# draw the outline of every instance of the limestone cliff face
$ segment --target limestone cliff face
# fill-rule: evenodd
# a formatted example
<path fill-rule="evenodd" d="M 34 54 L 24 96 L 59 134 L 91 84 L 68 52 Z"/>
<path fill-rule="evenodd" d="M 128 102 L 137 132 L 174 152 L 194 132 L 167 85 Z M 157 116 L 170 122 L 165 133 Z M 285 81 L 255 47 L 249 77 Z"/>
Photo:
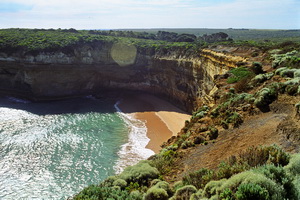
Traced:
<path fill-rule="evenodd" d="M 101 43 L 78 46 L 73 49 L 68 51 L 64 51 L 29 53 L 18 51 L 9 55 L 4 52 L 0 53 L 0 90 L 5 93 L 16 95 L 22 95 L 28 98 L 39 100 L 100 93 L 104 90 L 120 89 L 144 91 L 167 97 L 176 105 L 189 111 L 193 110 L 193 105 L 196 99 L 209 93 L 213 86 L 213 78 L 215 74 L 220 74 L 225 72 L 235 65 L 236 60 L 229 58 L 224 60 L 224 55 L 211 51 L 203 50 L 197 55 L 188 55 L 184 51 L 174 50 L 165 53 L 151 49 L 139 49 L 133 46 L 123 44 Z"/>

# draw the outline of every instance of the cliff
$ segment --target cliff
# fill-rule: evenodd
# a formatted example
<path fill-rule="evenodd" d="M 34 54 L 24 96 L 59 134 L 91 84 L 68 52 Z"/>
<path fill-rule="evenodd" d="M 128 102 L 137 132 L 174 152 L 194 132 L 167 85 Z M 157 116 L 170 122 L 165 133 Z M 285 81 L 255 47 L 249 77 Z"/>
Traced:
<path fill-rule="evenodd" d="M 235 66 L 236 60 L 241 60 L 242 58 L 233 56 L 227 57 L 223 54 L 208 50 L 203 50 L 196 54 L 191 54 L 186 48 L 173 48 L 167 51 L 142 48 L 123 43 L 101 42 L 98 41 L 93 43 L 78 45 L 68 51 L 64 50 L 30 52 L 22 50 L 8 53 L 4 52 L 0 52 L 0 89 L 2 93 L 6 93 L 14 95 L 18 95 L 35 100 L 43 100 L 92 94 L 96 95 L 106 90 L 114 90 L 123 89 L 147 92 L 166 97 L 176 105 L 189 111 L 193 110 L 197 99 L 208 94 L 214 86 L 213 77 L 218 74 L 222 74 Z"/>
<path fill-rule="evenodd" d="M 300 86 L 300 54 L 296 49 L 300 46 L 290 43 L 264 50 L 250 47 L 213 45 L 205 49 L 195 49 L 196 45 L 183 44 L 169 44 L 160 46 L 154 43 L 144 45 L 115 39 L 78 40 L 91 37 L 83 34 L 72 44 L 73 35 L 67 35 L 66 43 L 71 44 L 60 47 L 51 48 L 59 36 L 49 37 L 53 43 L 34 44 L 32 49 L 26 42 L 31 42 L 30 37 L 26 38 L 24 48 L 22 40 L 18 42 L 18 46 L 14 46 L 15 39 L 0 46 L 0 91 L 5 94 L 18 95 L 35 100 L 45 100 L 92 94 L 98 95 L 107 90 L 131 90 L 147 92 L 166 97 L 177 106 L 189 111 L 195 111 L 190 119 L 176 137 L 170 138 L 161 151 L 148 160 L 127 168 L 121 174 L 110 177 L 98 185 L 91 185 L 74 197 L 74 199 L 106 199 L 110 198 L 137 199 L 243 199 L 299 199 L 300 193 L 299 147 Z M 293 155 L 284 151 L 299 153 Z"/>

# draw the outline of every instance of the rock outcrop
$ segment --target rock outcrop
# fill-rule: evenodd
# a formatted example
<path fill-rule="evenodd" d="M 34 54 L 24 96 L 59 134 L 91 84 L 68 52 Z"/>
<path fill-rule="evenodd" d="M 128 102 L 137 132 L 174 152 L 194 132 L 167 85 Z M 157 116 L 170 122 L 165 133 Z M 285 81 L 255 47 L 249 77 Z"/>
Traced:
<path fill-rule="evenodd" d="M 223 73 L 235 66 L 238 59 L 208 50 L 202 50 L 197 55 L 193 54 L 188 54 L 186 50 L 182 49 L 172 49 L 165 52 L 161 50 L 147 49 L 138 48 L 125 44 L 114 44 L 107 42 L 98 42 L 96 43 L 86 44 L 66 50 L 28 53 L 20 50 L 9 54 L 0 51 L 0 89 L 2 93 L 13 95 L 19 95 L 36 100 L 43 100 L 74 96 L 92 94 L 98 94 L 105 90 L 111 90 L 118 89 L 143 91 L 166 97 L 176 105 L 186 110 L 191 111 L 197 98 L 207 95 L 214 86 L 213 81 L 214 75 Z"/>

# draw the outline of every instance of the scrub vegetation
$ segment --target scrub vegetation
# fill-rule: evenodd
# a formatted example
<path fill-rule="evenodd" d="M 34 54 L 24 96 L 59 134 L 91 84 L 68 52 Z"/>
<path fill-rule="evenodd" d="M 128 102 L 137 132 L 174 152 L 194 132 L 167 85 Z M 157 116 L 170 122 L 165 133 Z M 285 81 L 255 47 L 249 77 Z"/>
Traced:
<path fill-rule="evenodd" d="M 299 37 L 300 33 L 298 30 L 292 31 L 284 31 L 240 30 L 212 29 L 193 31 L 188 29 L 180 30 L 174 32 L 170 31 L 158 30 L 154 32 L 151 30 L 144 31 L 138 30 L 129 30 L 125 31 L 113 30 L 108 31 L 94 30 L 57 29 L 23 29 L 16 28 L 12 29 L 0 29 L 0 50 L 9 53 L 18 50 L 22 50 L 27 52 L 42 51 L 54 51 L 61 50 L 65 52 L 68 52 L 77 45 L 81 45 L 87 43 L 95 43 L 103 41 L 112 43 L 121 42 L 132 44 L 140 48 L 167 49 L 177 47 L 195 50 L 202 47 L 207 47 L 210 43 L 240 46 L 248 46 L 259 47 L 265 49 L 270 49 L 278 46 L 291 44 L 295 47 L 296 45 L 300 46 L 300 42 Z M 276 40 L 260 42 L 256 37 L 258 33 L 267 37 L 275 36 Z M 236 37 L 239 33 L 241 37 Z"/>
<path fill-rule="evenodd" d="M 300 66 L 299 60 L 300 56 L 297 42 L 291 42 L 277 43 L 270 46 L 266 43 L 257 45 L 253 42 L 252 48 L 258 48 L 263 54 L 263 60 L 255 61 L 249 64 L 243 63 L 238 64 L 239 67 L 231 69 L 225 74 L 215 76 L 215 82 L 219 89 L 213 94 L 214 104 L 200 103 L 195 109 L 190 120 L 185 122 L 183 129 L 179 132 L 177 137 L 173 137 L 165 144 L 159 154 L 154 155 L 149 160 L 141 162 L 148 166 L 142 168 L 148 171 L 145 176 L 139 171 L 141 163 L 118 175 L 109 178 L 94 188 L 113 187 L 119 192 L 127 192 L 127 199 L 135 199 L 131 196 L 138 193 L 140 199 L 146 199 L 161 200 L 165 199 L 178 200 L 224 199 L 229 200 L 249 200 L 254 199 L 263 200 L 284 199 L 295 200 L 300 198 L 300 167 L 299 153 L 288 153 L 276 144 L 267 146 L 255 145 L 249 147 L 237 154 L 232 154 L 218 164 L 208 167 L 201 167 L 183 172 L 183 163 L 189 155 L 195 166 L 203 166 L 192 154 L 198 150 L 218 145 L 220 135 L 227 131 L 233 131 L 242 126 L 249 116 L 254 116 L 270 111 L 272 104 L 282 98 L 292 100 L 293 117 L 299 116 L 299 103 L 300 89 L 299 70 Z M 213 43 L 210 47 L 214 49 L 214 45 L 225 45 L 230 42 L 232 46 L 244 45 L 243 42 L 233 42 L 228 41 Z M 131 179 L 123 177 L 131 177 L 130 172 L 138 177 L 144 177 L 142 182 L 138 179 Z M 297 134 L 298 128 L 292 127 L 293 134 Z M 81 192 L 73 198 L 80 199 Z M 266 63 L 270 66 L 266 72 Z M 255 58 L 260 55 L 249 55 Z M 107 184 L 111 181 L 115 184 Z"/>
<path fill-rule="evenodd" d="M 300 82 L 300 50 L 299 31 L 243 30 L 229 29 L 225 31 L 219 30 L 200 32 L 204 30 L 178 30 L 173 33 L 163 29 L 158 32 L 134 30 L 120 31 L 79 30 L 71 29 L 64 30 L 20 29 L 1 29 L 0 34 L 0 50 L 8 54 L 20 51 L 27 53 L 36 53 L 42 51 L 62 51 L 70 54 L 75 46 L 86 44 L 94 44 L 122 42 L 135 45 L 140 50 L 162 51 L 168 53 L 170 49 L 185 49 L 196 55 L 201 48 L 207 48 L 213 51 L 219 48 L 225 56 L 230 53 L 228 49 L 236 48 L 238 53 L 240 49 L 247 48 L 247 62 L 237 63 L 227 73 L 214 76 L 214 81 L 217 88 L 210 96 L 210 100 L 205 99 L 195 104 L 191 119 L 186 121 L 184 126 L 177 136 L 172 137 L 163 145 L 161 151 L 147 160 L 127 168 L 120 174 L 110 177 L 98 184 L 89 186 L 71 198 L 76 200 L 91 199 L 165 200 L 198 200 L 202 199 L 249 200 L 253 199 L 264 200 L 300 200 L 300 155 L 296 147 L 300 142 L 299 114 Z M 272 140 L 271 136 L 265 131 L 257 138 L 253 138 L 249 134 L 249 139 L 236 148 L 242 148 L 238 152 L 223 150 L 208 155 L 209 149 L 223 144 L 222 137 L 233 138 L 229 141 L 234 145 L 250 130 L 251 134 L 260 131 L 259 127 L 275 120 L 284 118 L 272 133 L 280 132 L 283 139 L 282 145 L 257 145 L 259 140 Z M 265 119 L 252 124 L 248 121 L 260 117 Z M 198 161 L 203 157 L 207 159 L 208 164 Z M 248 129 L 242 129 L 244 124 L 248 124 Z M 235 148 L 228 145 L 231 149 Z"/>
<path fill-rule="evenodd" d="M 164 152 L 159 154 L 149 161 L 142 161 L 136 165 L 126 168 L 121 174 L 110 177 L 98 185 L 92 185 L 86 188 L 74 197 L 75 200 L 88 199 L 134 199 L 157 200 L 170 199 L 174 200 L 191 199 L 258 199 L 264 200 L 271 199 L 299 199 L 300 158 L 299 154 L 291 155 L 285 152 L 277 146 L 262 146 L 258 147 L 252 147 L 238 155 L 233 155 L 225 161 L 221 162 L 218 167 L 214 170 L 202 168 L 183 177 L 182 181 L 172 185 L 163 180 L 164 171 L 157 164 L 156 159 L 159 159 L 162 163 L 165 158 L 169 162 L 167 157 L 163 156 Z M 156 167 L 160 168 L 160 172 Z"/>
<path fill-rule="evenodd" d="M 79 45 L 88 44 L 95 44 L 103 42 L 115 43 L 120 42 L 127 44 L 131 44 L 136 46 L 139 48 L 167 49 L 175 47 L 183 48 L 187 49 L 196 47 L 196 43 L 186 42 L 182 41 L 178 42 L 170 42 L 166 40 L 154 40 L 150 38 L 136 37 L 130 37 L 131 34 L 128 33 L 124 34 L 116 34 L 119 32 L 107 32 L 107 34 L 95 32 L 85 30 L 65 29 L 60 29 L 56 30 L 52 29 L 0 29 L 0 50 L 8 53 L 15 52 L 21 50 L 26 52 L 49 51 L 56 51 L 60 50 L 66 53 L 71 52 L 73 48 Z"/>

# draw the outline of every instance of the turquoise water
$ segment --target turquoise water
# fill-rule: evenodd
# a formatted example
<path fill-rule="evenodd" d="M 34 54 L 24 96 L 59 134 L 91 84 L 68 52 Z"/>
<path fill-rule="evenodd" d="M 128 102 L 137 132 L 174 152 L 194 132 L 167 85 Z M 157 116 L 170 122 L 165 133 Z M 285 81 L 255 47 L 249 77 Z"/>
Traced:
<path fill-rule="evenodd" d="M 130 147 L 130 136 L 133 129 L 137 128 L 137 131 L 145 131 L 145 127 L 141 124 L 137 124 L 137 126 L 128 126 L 132 123 L 140 123 L 131 119 L 127 119 L 125 115 L 116 111 L 116 100 L 102 100 L 90 98 L 81 98 L 69 100 L 39 103 L 28 102 L 13 98 L 4 97 L 0 99 L 0 199 L 64 199 L 73 195 L 89 184 L 96 184 L 108 176 L 113 174 L 128 164 L 128 159 L 132 161 L 136 162 L 136 154 L 131 151 L 131 157 L 126 156 L 126 149 L 132 150 L 133 143 Z M 145 143 L 145 138 L 141 138 Z"/>

